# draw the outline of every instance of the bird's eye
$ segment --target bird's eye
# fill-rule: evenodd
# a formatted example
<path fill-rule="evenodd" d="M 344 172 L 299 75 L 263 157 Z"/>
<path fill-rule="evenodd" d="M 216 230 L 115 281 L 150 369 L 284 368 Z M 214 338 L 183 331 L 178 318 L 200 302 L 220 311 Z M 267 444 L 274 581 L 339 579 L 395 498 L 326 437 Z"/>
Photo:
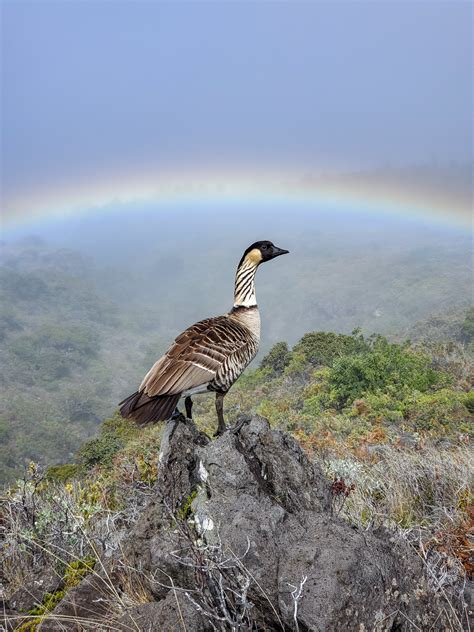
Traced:
<path fill-rule="evenodd" d="M 267 250 L 268 247 L 265 243 L 262 247 L 263 250 Z"/>

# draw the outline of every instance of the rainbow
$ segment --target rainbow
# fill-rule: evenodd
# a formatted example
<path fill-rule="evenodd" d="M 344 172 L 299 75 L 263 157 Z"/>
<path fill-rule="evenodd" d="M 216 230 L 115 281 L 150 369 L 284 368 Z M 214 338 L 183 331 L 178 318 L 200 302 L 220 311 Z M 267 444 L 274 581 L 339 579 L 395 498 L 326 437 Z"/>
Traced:
<path fill-rule="evenodd" d="M 230 204 L 273 205 L 277 208 L 288 208 L 298 205 L 336 211 L 340 210 L 394 215 L 431 220 L 464 228 L 471 226 L 472 207 L 469 193 L 443 189 L 441 185 L 428 185 L 410 181 L 399 175 L 388 178 L 375 172 L 338 175 L 322 175 L 302 177 L 296 173 L 257 170 L 250 172 L 229 173 L 216 170 L 197 172 L 152 171 L 148 173 L 120 174 L 88 181 L 82 185 L 71 184 L 43 190 L 37 189 L 9 200 L 3 208 L 4 227 L 12 229 L 65 218 L 120 210 L 139 203 L 156 210 L 175 207 L 207 204 L 225 206 Z"/>

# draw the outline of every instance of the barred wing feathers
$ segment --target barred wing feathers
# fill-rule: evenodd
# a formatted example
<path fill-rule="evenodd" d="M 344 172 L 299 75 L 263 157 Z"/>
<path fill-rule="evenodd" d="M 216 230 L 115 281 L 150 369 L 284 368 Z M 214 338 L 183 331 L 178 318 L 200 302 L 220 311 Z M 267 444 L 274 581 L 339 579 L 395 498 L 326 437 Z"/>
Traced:
<path fill-rule="evenodd" d="M 249 333 L 247 328 L 227 316 L 220 316 L 201 321 L 193 325 L 180 334 L 167 352 L 156 362 L 143 379 L 138 392 L 121 402 L 120 409 L 122 415 L 143 423 L 167 419 L 171 415 L 179 400 L 181 393 L 212 382 L 228 364 L 230 358 L 235 358 L 248 344 Z"/>
<path fill-rule="evenodd" d="M 190 327 L 177 337 L 174 343 L 163 357 L 159 359 L 146 375 L 140 386 L 140 390 L 151 396 L 167 394 L 176 394 L 206 384 L 214 378 L 225 357 L 221 346 L 209 336 L 209 331 L 216 326 L 218 321 L 226 317 L 219 317 L 204 320 Z"/>

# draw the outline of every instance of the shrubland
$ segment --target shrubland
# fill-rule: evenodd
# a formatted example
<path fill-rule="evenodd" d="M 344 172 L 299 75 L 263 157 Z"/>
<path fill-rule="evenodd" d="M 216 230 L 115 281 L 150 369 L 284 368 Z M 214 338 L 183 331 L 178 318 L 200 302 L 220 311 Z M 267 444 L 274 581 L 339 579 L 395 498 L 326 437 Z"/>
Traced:
<path fill-rule="evenodd" d="M 52 567 L 59 583 L 29 607 L 24 629 L 33 630 L 77 579 L 100 568 L 102 557 L 120 548 L 121 535 L 133 524 L 152 494 L 159 470 L 159 453 L 163 424 L 141 428 L 112 414 L 115 404 L 140 378 L 175 332 L 170 324 L 170 306 L 161 306 L 159 324 L 152 311 L 141 309 L 139 314 L 121 309 L 92 282 L 87 262 L 69 253 L 37 247 L 22 255 L 22 264 L 8 262 L 2 269 L 0 336 L 2 341 L 0 378 L 5 396 L 0 413 L 0 479 L 11 482 L 3 494 L 0 518 L 3 571 L 1 582 L 10 595 L 29 579 Z M 474 312 L 472 308 L 445 312 L 414 325 L 397 336 L 366 335 L 359 329 L 350 334 L 319 331 L 307 333 L 295 344 L 284 341 L 265 346 L 257 367 L 248 369 L 225 398 L 226 420 L 232 425 L 243 412 L 265 416 L 272 426 L 292 434 L 311 458 L 322 464 L 333 496 L 334 512 L 361 529 L 383 526 L 397 531 L 411 543 L 442 590 L 459 585 L 474 573 L 471 554 L 474 514 L 472 440 L 474 412 L 473 380 Z M 212 395 L 195 397 L 194 417 L 199 428 L 212 436 L 216 426 L 214 399 Z M 138 600 L 146 599 L 135 575 L 129 577 Z"/>
<path fill-rule="evenodd" d="M 57 463 L 71 458 L 83 442 L 96 433 L 102 419 L 113 413 L 116 403 L 131 384 L 137 382 L 148 367 L 149 358 L 162 348 L 161 337 L 145 312 L 133 320 L 97 287 L 95 280 L 97 269 L 90 261 L 71 251 L 53 249 L 37 242 L 21 248 L 3 248 L 0 269 L 0 381 L 3 396 L 0 411 L 0 484 L 14 480 L 32 460 L 44 464 Z"/>
<path fill-rule="evenodd" d="M 3 243 L 0 255 L 0 382 L 3 396 L 0 408 L 0 484 L 13 481 L 32 460 L 45 466 L 70 460 L 83 442 L 97 433 L 101 420 L 112 415 L 118 402 L 134 390 L 144 374 L 181 330 L 199 319 L 225 311 L 231 300 L 233 275 L 239 254 L 236 250 L 240 226 L 215 239 L 206 222 L 180 235 L 180 247 L 160 229 L 158 235 L 134 221 L 125 233 L 117 228 L 112 241 L 107 223 L 107 239 L 72 241 L 95 259 L 73 250 L 58 248 L 34 238 L 15 243 Z M 425 230 L 409 236 L 400 226 L 388 232 L 385 224 L 375 226 L 372 221 L 369 232 L 356 222 L 344 231 L 330 223 L 318 226 L 318 234 L 301 230 L 297 235 L 297 254 L 259 272 L 258 291 L 264 325 L 260 360 L 279 339 L 293 345 L 303 333 L 316 327 L 349 333 L 356 322 L 367 332 L 376 331 L 389 335 L 402 331 L 400 340 L 410 338 L 417 344 L 448 339 L 455 342 L 456 351 L 439 355 L 438 365 L 450 363 L 447 373 L 464 370 L 457 351 L 472 335 L 472 316 L 465 318 L 471 279 L 468 261 L 470 241 L 460 234 L 449 237 Z M 298 363 L 327 368 L 334 358 L 350 350 L 343 345 L 360 345 L 356 337 L 326 334 L 326 340 L 306 338 L 285 357 L 284 343 L 275 350 L 281 364 L 272 371 L 282 371 L 291 360 L 292 366 L 286 376 L 298 374 Z M 323 397 L 351 397 L 336 385 L 337 374 L 333 374 L 333 393 L 326 392 Z M 365 370 L 364 380 L 376 380 L 354 359 L 350 369 L 354 373 Z M 212 253 L 213 275 L 208 275 L 209 257 Z M 396 389 L 397 379 L 393 371 L 390 379 Z M 442 316 L 429 316 L 435 308 Z M 140 235 L 137 257 L 137 230 Z"/>
<path fill-rule="evenodd" d="M 272 426 L 293 434 L 310 457 L 322 465 L 334 498 L 334 510 L 347 521 L 363 529 L 380 525 L 397 531 L 412 544 L 444 591 L 474 574 L 471 554 L 474 512 L 472 443 L 474 402 L 472 397 L 473 361 L 472 337 L 462 342 L 394 343 L 379 335 L 365 336 L 357 330 L 351 335 L 318 332 L 308 333 L 292 348 L 282 341 L 274 345 L 256 369 L 246 371 L 225 399 L 227 423 L 233 424 L 241 413 L 255 413 L 267 418 Z M 2 525 L 4 580 L 13 592 L 33 572 L 52 562 L 61 577 L 68 573 L 73 563 L 100 558 L 99 551 L 115 550 L 120 544 L 120 534 L 133 524 L 152 491 L 159 469 L 160 440 L 163 423 L 142 428 L 116 415 L 103 423 L 98 434 L 79 448 L 72 462 L 43 469 L 32 462 L 19 480 L 8 488 L 3 497 Z M 216 426 L 213 395 L 195 399 L 194 416 L 199 428 L 211 435 Z"/>

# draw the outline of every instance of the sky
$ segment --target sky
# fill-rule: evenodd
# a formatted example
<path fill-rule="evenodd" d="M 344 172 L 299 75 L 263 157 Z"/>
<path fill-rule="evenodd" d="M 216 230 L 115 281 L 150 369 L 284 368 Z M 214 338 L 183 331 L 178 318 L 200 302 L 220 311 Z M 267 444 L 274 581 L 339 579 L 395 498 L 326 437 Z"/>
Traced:
<path fill-rule="evenodd" d="M 244 174 L 275 173 L 271 182 L 284 179 L 283 174 L 305 174 L 430 164 L 466 163 L 472 160 L 472 3 L 455 1 L 247 2 L 34 1 L 2 0 L 2 122 L 1 167 L 3 212 L 11 217 L 34 215 L 34 208 L 78 204 L 101 205 L 122 197 L 124 182 L 133 194 L 172 172 L 174 185 L 192 182 L 196 173 L 223 186 Z"/>

